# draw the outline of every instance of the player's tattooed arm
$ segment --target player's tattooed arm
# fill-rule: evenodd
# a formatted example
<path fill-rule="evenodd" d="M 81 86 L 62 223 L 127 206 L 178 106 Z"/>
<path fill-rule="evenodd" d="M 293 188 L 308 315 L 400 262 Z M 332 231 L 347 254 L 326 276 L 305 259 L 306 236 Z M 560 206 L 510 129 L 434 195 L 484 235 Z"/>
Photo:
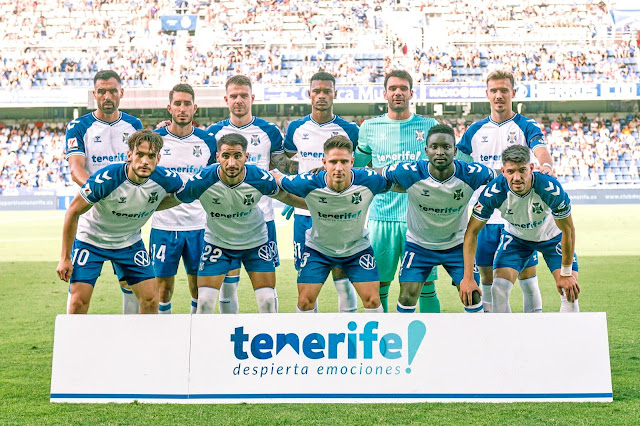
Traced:
<path fill-rule="evenodd" d="M 63 232 L 61 258 L 56 270 L 58 277 L 63 281 L 68 282 L 73 271 L 73 266 L 71 257 L 71 253 L 74 239 L 77 231 L 78 220 L 80 216 L 88 211 L 92 206 L 78 193 L 72 201 L 65 215 L 63 227 Z"/>
<path fill-rule="evenodd" d="M 168 209 L 176 206 L 182 203 L 181 202 L 181 201 L 176 198 L 174 193 L 168 193 L 170 194 L 166 194 L 162 201 L 160 203 L 156 211 L 160 211 Z"/>
<path fill-rule="evenodd" d="M 71 176 L 74 182 L 80 186 L 84 185 L 90 176 L 85 169 L 86 160 L 84 156 L 80 155 L 71 155 L 68 160 Z"/>
<path fill-rule="evenodd" d="M 281 189 L 276 195 L 272 197 L 288 205 L 298 208 L 304 209 L 308 209 L 307 205 L 304 199 L 289 193 Z"/>
<path fill-rule="evenodd" d="M 463 245 L 464 273 L 463 278 L 460 283 L 459 290 L 459 296 L 462 302 L 465 306 L 469 306 L 473 304 L 473 294 L 476 290 L 482 296 L 482 292 L 475 280 L 474 275 L 474 267 L 478 233 L 487 223 L 471 216 L 465 233 Z"/>
<path fill-rule="evenodd" d="M 298 162 L 291 159 L 289 156 L 284 153 L 272 153 L 270 159 L 272 168 L 278 169 L 286 174 L 298 174 Z"/>

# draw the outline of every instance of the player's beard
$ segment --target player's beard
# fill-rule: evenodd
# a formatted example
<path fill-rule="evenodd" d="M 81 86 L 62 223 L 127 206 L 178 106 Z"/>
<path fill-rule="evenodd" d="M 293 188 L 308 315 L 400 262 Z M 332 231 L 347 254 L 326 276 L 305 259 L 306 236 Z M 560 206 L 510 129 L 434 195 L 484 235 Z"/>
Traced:
<path fill-rule="evenodd" d="M 388 103 L 389 109 L 396 113 L 401 113 L 407 110 L 408 108 L 408 103 L 407 101 L 403 99 L 403 104 L 399 105 L 394 104 L 394 100 L 392 100 Z"/>
<path fill-rule="evenodd" d="M 176 117 L 173 120 L 173 121 L 177 126 L 181 127 L 185 127 L 191 125 L 192 121 L 192 117 L 188 116 L 187 116 L 185 121 L 185 118 L 181 118 L 183 119 Z"/>
<path fill-rule="evenodd" d="M 107 115 L 112 114 L 116 112 L 118 108 L 118 104 L 114 102 L 109 102 L 109 106 L 108 107 L 106 106 L 107 102 L 103 102 L 99 107 L 102 113 Z"/>

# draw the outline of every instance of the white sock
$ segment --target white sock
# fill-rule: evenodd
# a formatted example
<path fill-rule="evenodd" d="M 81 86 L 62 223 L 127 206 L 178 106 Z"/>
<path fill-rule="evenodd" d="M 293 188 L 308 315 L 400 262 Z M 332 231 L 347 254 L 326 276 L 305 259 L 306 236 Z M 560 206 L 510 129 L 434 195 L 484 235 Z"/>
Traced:
<path fill-rule="evenodd" d="M 171 307 L 172 309 L 171 301 L 165 303 L 161 302 L 159 304 L 158 314 L 171 314 L 172 312 Z"/>
<path fill-rule="evenodd" d="M 262 287 L 255 290 L 255 295 L 257 303 L 259 313 L 278 313 L 277 294 L 275 288 L 267 287 Z"/>
<path fill-rule="evenodd" d="M 72 299 L 70 288 L 70 284 L 68 288 L 68 293 L 66 309 L 66 313 L 69 314 L 69 311 L 71 303 L 71 297 Z"/>
<path fill-rule="evenodd" d="M 238 276 L 229 276 L 225 277 L 220 290 L 219 300 L 220 304 L 219 307 L 220 313 L 227 314 L 237 314 L 239 311 L 239 306 L 237 294 L 237 290 L 240 278 L 239 274 Z"/>
<path fill-rule="evenodd" d="M 542 301 L 537 276 L 529 278 L 525 279 L 520 279 L 519 282 L 523 295 L 523 313 L 542 313 Z"/>
<path fill-rule="evenodd" d="M 376 308 L 364 308 L 365 313 L 384 313 L 384 310 L 382 304 L 381 304 Z"/>
<path fill-rule="evenodd" d="M 139 306 L 137 298 L 132 290 L 127 289 L 120 287 L 123 294 L 123 314 L 139 314 Z"/>
<path fill-rule="evenodd" d="M 339 300 L 339 312 L 348 313 L 357 312 L 358 309 L 357 304 L 357 294 L 354 287 L 351 283 L 347 278 L 340 279 L 334 280 L 334 284 L 338 294 Z"/>
<path fill-rule="evenodd" d="M 198 303 L 198 299 L 192 297 L 191 300 L 190 310 L 190 314 L 195 314 L 197 310 Z"/>
<path fill-rule="evenodd" d="M 313 313 L 317 312 L 316 309 L 316 308 L 309 310 L 301 310 L 296 304 L 296 313 Z"/>
<path fill-rule="evenodd" d="M 494 278 L 491 291 L 492 291 L 492 312 L 497 313 L 510 313 L 511 311 L 509 300 L 510 293 L 512 289 L 513 285 L 511 282 L 503 278 Z"/>
<path fill-rule="evenodd" d="M 212 287 L 198 287 L 198 304 L 196 314 L 213 314 L 215 309 L 217 299 L 220 291 Z"/>
<path fill-rule="evenodd" d="M 482 301 L 478 303 L 473 305 L 467 306 L 464 307 L 465 313 L 484 313 L 483 307 L 483 303 Z"/>
<path fill-rule="evenodd" d="M 569 302 L 566 297 L 565 294 L 566 294 L 564 289 L 563 288 L 563 293 L 561 296 L 561 304 L 560 311 L 561 313 L 574 312 L 580 312 L 578 303 L 578 299 L 575 299 L 574 302 Z"/>
<path fill-rule="evenodd" d="M 398 301 L 397 306 L 397 312 L 400 313 L 415 313 L 417 306 L 418 305 L 410 306 L 405 306 L 399 303 Z"/>
<path fill-rule="evenodd" d="M 482 293 L 481 300 L 482 298 L 483 308 L 485 313 L 491 313 L 492 311 L 492 285 L 490 284 L 483 284 L 485 283 L 481 284 Z"/>

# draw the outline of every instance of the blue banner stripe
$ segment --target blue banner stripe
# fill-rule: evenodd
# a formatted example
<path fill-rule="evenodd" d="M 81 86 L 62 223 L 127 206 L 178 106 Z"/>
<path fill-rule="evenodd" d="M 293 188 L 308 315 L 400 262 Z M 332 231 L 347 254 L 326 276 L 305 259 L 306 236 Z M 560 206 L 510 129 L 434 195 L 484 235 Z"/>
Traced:
<path fill-rule="evenodd" d="M 613 393 L 535 393 L 513 394 L 196 394 L 192 395 L 178 394 L 80 394 L 52 393 L 49 398 L 54 399 L 160 399 L 173 399 L 177 400 L 194 399 L 384 399 L 462 399 L 527 399 L 534 398 L 543 399 L 596 398 L 613 398 Z"/>

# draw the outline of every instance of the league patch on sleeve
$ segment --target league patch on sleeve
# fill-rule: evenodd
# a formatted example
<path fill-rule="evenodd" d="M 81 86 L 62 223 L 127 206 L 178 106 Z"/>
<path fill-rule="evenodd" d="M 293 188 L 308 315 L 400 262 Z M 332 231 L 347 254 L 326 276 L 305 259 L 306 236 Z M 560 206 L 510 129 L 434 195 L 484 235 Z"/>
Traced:
<path fill-rule="evenodd" d="M 477 202 L 473 209 L 473 212 L 479 215 L 480 215 L 482 211 L 484 206 L 479 202 Z"/>
<path fill-rule="evenodd" d="M 78 143 L 77 138 L 71 138 L 67 140 L 68 145 L 68 149 L 77 149 L 78 147 Z"/>

